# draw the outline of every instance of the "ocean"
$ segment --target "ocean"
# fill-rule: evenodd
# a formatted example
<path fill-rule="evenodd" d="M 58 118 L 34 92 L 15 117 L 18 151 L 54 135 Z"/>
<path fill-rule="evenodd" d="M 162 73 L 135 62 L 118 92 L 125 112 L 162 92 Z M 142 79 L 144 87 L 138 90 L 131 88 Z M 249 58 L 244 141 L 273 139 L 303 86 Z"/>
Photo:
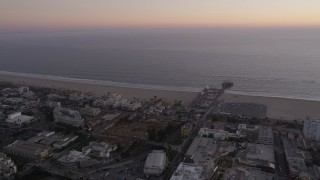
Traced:
<path fill-rule="evenodd" d="M 273 29 L 253 29 L 191 28 L 189 29 L 123 29 L 68 31 L 15 33 L 0 33 L 0 71 L 23 73 L 35 75 L 47 75 L 51 77 L 84 79 L 106 84 L 157 88 L 162 89 L 182 89 L 190 91 L 199 91 L 206 85 L 220 87 L 222 82 L 226 80 L 234 82 L 232 91 L 247 94 L 320 100 L 320 29 L 291 28 Z"/>

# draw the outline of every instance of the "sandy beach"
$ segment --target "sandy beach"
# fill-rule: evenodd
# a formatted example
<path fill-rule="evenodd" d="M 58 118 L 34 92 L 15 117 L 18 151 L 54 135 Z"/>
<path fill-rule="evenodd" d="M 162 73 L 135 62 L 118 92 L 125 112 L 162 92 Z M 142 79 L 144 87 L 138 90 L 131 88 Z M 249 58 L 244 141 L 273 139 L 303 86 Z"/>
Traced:
<path fill-rule="evenodd" d="M 309 100 L 299 99 L 295 99 L 276 97 L 270 97 L 256 96 L 244 95 L 225 93 L 220 99 L 224 100 L 224 102 L 237 103 L 253 103 L 262 104 L 267 106 L 267 117 L 275 119 L 292 120 L 296 120 L 300 121 L 304 120 L 309 117 L 316 119 L 320 118 L 320 101 Z"/>
<path fill-rule="evenodd" d="M 128 99 L 137 98 L 141 100 L 146 100 L 156 96 L 165 100 L 170 101 L 179 100 L 183 101 L 185 105 L 189 105 L 194 99 L 197 96 L 198 92 L 190 92 L 182 90 L 181 91 L 156 89 L 148 89 L 128 87 L 114 86 L 96 83 L 93 81 L 84 81 L 77 79 L 67 78 L 63 78 L 57 79 L 49 77 L 43 76 L 35 76 L 31 77 L 21 73 L 7 73 L 0 72 L 0 82 L 9 82 L 14 83 L 20 85 L 29 85 L 34 86 L 51 88 L 58 89 L 67 89 L 78 90 L 84 92 L 92 92 L 98 96 L 106 95 L 108 92 L 113 93 L 119 94 Z"/>

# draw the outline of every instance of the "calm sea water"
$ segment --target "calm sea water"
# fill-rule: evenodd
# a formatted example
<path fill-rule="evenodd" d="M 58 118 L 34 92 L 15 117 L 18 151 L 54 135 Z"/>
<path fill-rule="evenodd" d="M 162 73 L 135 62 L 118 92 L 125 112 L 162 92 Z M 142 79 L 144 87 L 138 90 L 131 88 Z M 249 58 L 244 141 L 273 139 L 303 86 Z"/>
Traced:
<path fill-rule="evenodd" d="M 115 30 L 26 33 L 0 33 L 0 71 L 7 71 L 87 79 L 91 79 L 133 84 L 178 87 L 182 87 L 192 90 L 197 90 L 207 85 L 220 86 L 222 81 L 229 80 L 234 82 L 233 90 L 245 92 L 252 94 L 313 99 L 320 99 L 320 29 L 191 29 L 185 30 L 177 29 L 163 30 Z"/>

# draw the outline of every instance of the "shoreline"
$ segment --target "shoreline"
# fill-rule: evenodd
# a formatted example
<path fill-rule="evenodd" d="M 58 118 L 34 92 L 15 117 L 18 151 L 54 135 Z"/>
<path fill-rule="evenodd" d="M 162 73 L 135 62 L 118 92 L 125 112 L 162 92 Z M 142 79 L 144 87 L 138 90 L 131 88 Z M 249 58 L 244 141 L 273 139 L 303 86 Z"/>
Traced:
<path fill-rule="evenodd" d="M 96 95 L 100 96 L 105 95 L 109 92 L 119 94 L 126 98 L 130 99 L 137 98 L 141 100 L 148 100 L 156 96 L 170 102 L 176 100 L 180 100 L 184 102 L 187 107 L 197 97 L 201 90 L 197 91 L 187 91 L 189 88 L 170 87 L 146 85 L 138 85 L 125 83 L 121 83 L 97 80 L 72 78 L 56 76 L 19 73 L 0 71 L 0 81 L 13 83 L 17 85 L 27 85 L 34 86 L 57 89 L 68 89 L 77 90 L 83 92 L 92 92 Z M 253 103 L 267 105 L 267 117 L 274 119 L 287 120 L 296 120 L 301 121 L 305 120 L 309 117 L 317 119 L 320 118 L 320 101 L 313 99 L 302 99 L 286 97 L 268 96 L 250 94 L 250 92 L 226 91 L 219 99 L 227 103 Z"/>
<path fill-rule="evenodd" d="M 291 96 L 287 96 L 275 95 L 262 92 L 256 92 L 246 91 L 230 90 L 226 90 L 225 92 L 226 94 L 235 95 L 249 96 L 260 97 L 276 98 L 289 99 L 303 100 L 310 101 L 319 101 L 320 103 L 320 96 L 319 99 L 311 98 L 304 98 Z"/>
<path fill-rule="evenodd" d="M 17 73 L 2 71 L 0 71 L 0 81 L 13 83 L 19 85 L 25 85 L 34 86 L 57 89 L 68 89 L 77 90 L 83 92 L 92 92 L 97 95 L 100 96 L 108 94 L 109 92 L 119 94 L 126 98 L 130 99 L 137 98 L 141 100 L 147 100 L 156 96 L 165 100 L 173 102 L 175 100 L 180 100 L 184 102 L 187 107 L 196 97 L 201 91 L 186 91 L 185 87 L 180 89 L 182 90 L 177 90 L 172 87 L 166 88 L 167 87 L 157 86 L 140 85 L 134 86 L 129 84 L 123 83 L 114 83 L 114 86 L 107 81 L 92 80 L 86 79 L 68 78 L 56 76 L 41 75 L 21 73 Z"/>
<path fill-rule="evenodd" d="M 309 118 L 314 119 L 320 119 L 320 101 L 316 100 L 304 99 L 291 98 L 283 97 L 261 96 L 255 95 L 239 94 L 227 92 L 226 91 L 219 99 L 227 103 L 253 103 L 265 105 L 267 106 L 267 117 L 272 119 L 287 120 L 292 120 L 303 121 L 309 119 Z"/>
<path fill-rule="evenodd" d="M 61 76 L 55 75 L 36 74 L 26 73 L 13 72 L 5 71 L 0 71 L 0 75 L 11 76 L 15 76 L 33 78 L 48 80 L 53 80 L 71 82 L 76 82 L 89 84 L 100 85 L 112 86 L 128 88 L 144 89 L 157 90 L 175 91 L 196 92 L 200 92 L 203 88 L 185 87 L 164 86 L 158 85 L 138 84 L 120 82 L 110 81 L 105 80 L 89 79 L 70 77 Z"/>

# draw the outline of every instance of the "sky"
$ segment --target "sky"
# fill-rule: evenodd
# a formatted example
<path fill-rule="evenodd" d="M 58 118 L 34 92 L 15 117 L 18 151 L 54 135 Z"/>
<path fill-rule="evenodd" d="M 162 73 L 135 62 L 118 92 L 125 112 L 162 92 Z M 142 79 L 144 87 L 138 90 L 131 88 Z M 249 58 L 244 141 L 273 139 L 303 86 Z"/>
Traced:
<path fill-rule="evenodd" d="M 140 27 L 144 28 L 171 27 L 252 27 L 297 26 L 299 27 L 320 26 L 320 0 L 0 0 L 0 30 L 39 29 L 66 29 L 125 28 L 133 28 Z"/>

